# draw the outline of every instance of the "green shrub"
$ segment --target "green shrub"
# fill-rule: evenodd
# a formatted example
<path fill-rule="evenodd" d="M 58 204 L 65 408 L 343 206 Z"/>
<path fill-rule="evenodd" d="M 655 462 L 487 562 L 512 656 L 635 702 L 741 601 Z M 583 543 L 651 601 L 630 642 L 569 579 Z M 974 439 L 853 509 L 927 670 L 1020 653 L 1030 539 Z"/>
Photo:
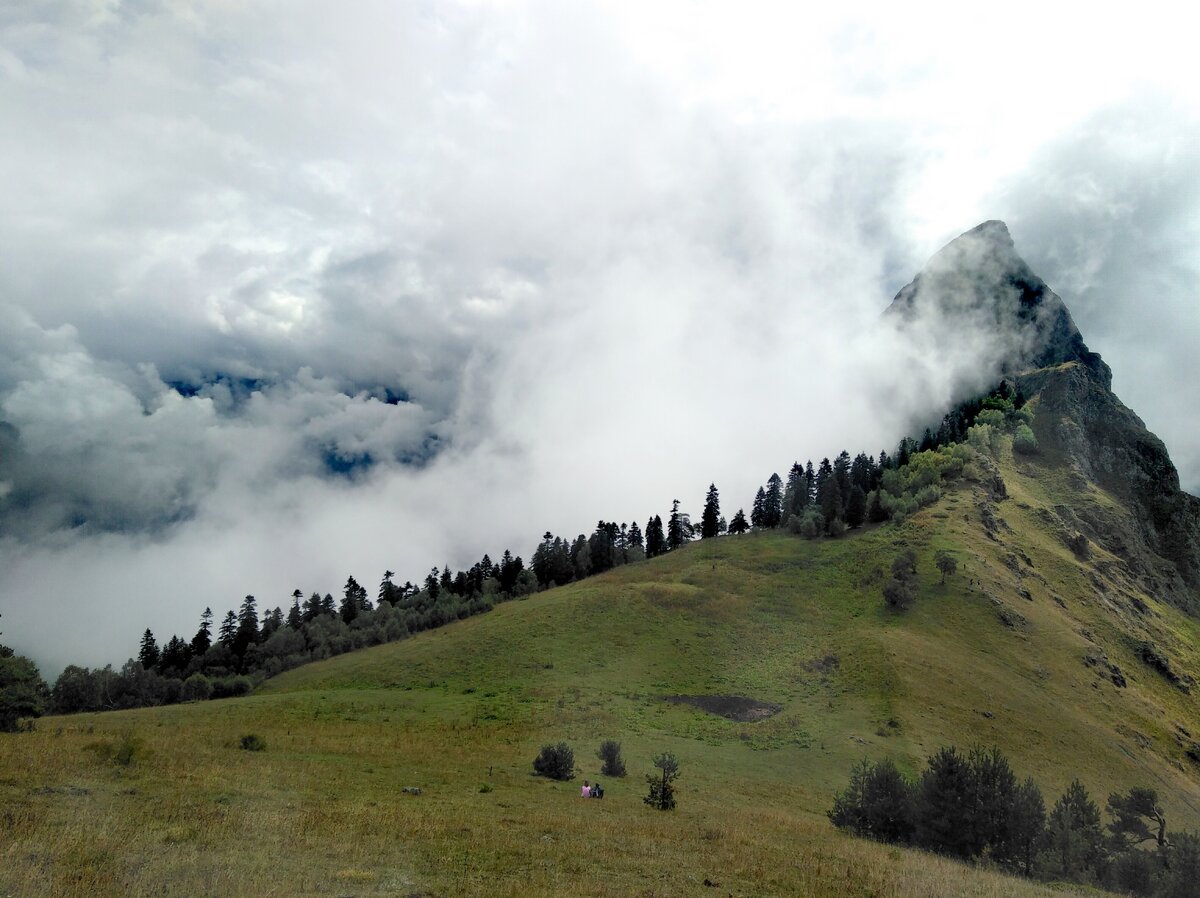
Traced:
<path fill-rule="evenodd" d="M 539 755 L 533 762 L 534 774 L 562 781 L 573 779 L 575 763 L 572 749 L 564 741 L 554 745 L 547 744 L 543 746 Z"/>
<path fill-rule="evenodd" d="M 814 539 L 822 534 L 824 527 L 824 522 L 820 511 L 814 508 L 808 508 L 801 517 L 798 531 L 801 536 L 807 539 Z"/>
<path fill-rule="evenodd" d="M 883 585 L 882 593 L 886 603 L 890 608 L 900 611 L 907 609 L 915 599 L 915 590 L 912 583 L 906 580 L 892 579 Z"/>
<path fill-rule="evenodd" d="M 679 776 L 679 762 L 673 754 L 666 752 L 654 758 L 653 763 L 658 772 L 646 776 L 649 789 L 648 795 L 642 800 L 647 804 L 660 810 L 670 810 L 676 808 L 676 802 L 673 783 Z"/>
<path fill-rule="evenodd" d="M 1026 424 L 1020 424 L 1016 429 L 1013 440 L 1013 448 L 1014 452 L 1025 454 L 1033 454 L 1038 452 L 1038 442 L 1031 428 Z"/>
<path fill-rule="evenodd" d="M 992 409 L 986 409 L 978 414 L 975 419 L 975 423 L 989 426 L 1000 429 L 1004 428 L 1006 420 L 1004 413 L 998 410 Z"/>
<path fill-rule="evenodd" d="M 216 679 L 212 681 L 212 698 L 219 698 L 243 696 L 248 694 L 252 691 L 253 685 L 250 679 L 244 676 L 230 676 Z"/>
<path fill-rule="evenodd" d="M 599 749 L 597 755 L 602 762 L 601 772 L 607 776 L 624 777 L 626 773 L 626 767 L 621 755 L 621 744 L 614 740 L 604 740 Z"/>
<path fill-rule="evenodd" d="M 255 734 L 247 734 L 242 737 L 240 741 L 240 746 L 242 750 L 256 752 L 264 751 L 266 747 L 265 741 Z"/>
<path fill-rule="evenodd" d="M 208 700 L 213 694 L 213 686 L 209 678 L 198 672 L 188 677 L 182 684 L 180 695 L 180 700 L 184 702 Z"/>
<path fill-rule="evenodd" d="M 112 763 L 120 767 L 130 767 L 143 753 L 143 741 L 129 732 L 124 732 L 116 742 L 106 742 L 98 741 L 84 745 L 84 750 L 94 753 L 99 759 Z"/>

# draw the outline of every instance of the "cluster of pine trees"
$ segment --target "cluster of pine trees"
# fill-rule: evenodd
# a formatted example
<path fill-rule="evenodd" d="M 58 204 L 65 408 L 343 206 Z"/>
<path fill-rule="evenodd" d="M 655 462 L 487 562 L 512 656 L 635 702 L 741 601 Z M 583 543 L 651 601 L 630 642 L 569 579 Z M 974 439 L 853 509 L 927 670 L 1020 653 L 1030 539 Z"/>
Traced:
<path fill-rule="evenodd" d="M 215 627 L 211 609 L 205 609 L 198 631 L 190 640 L 174 635 L 161 646 L 150 629 L 144 631 L 137 655 L 119 670 L 67 667 L 51 690 L 51 708 L 58 713 L 131 707 L 241 694 L 250 690 L 255 682 L 306 662 L 397 639 L 491 609 L 496 602 L 521 597 L 678 549 L 693 540 L 781 527 L 806 537 L 837 536 L 864 523 L 896 519 L 937 498 L 936 480 L 961 471 L 970 450 L 960 444 L 969 439 L 986 444 L 1003 424 L 1028 424 L 1021 412 L 1025 400 L 1004 381 L 988 395 L 968 401 L 946 415 L 937 430 L 926 429 L 922 439 L 904 438 L 891 456 L 884 450 L 875 458 L 864 452 L 790 466 L 786 483 L 775 473 L 755 495 L 749 519 L 741 507 L 729 523 L 721 513 L 719 491 L 710 483 L 698 529 L 676 499 L 666 519 L 654 514 L 644 526 L 600 520 L 591 534 L 565 539 L 546 531 L 528 566 L 506 549 L 497 564 L 486 555 L 471 567 L 452 574 L 448 566 L 432 568 L 420 583 L 395 584 L 393 571 L 385 572 L 374 603 L 352 575 L 346 582 L 340 600 L 314 592 L 306 599 L 298 588 L 287 613 L 280 606 L 259 614 L 255 597 L 248 594 L 237 610 L 230 609 Z"/>
<path fill-rule="evenodd" d="M 1103 826 L 1100 810 L 1079 780 L 1073 782 L 1048 813 L 1042 792 L 1031 777 L 1020 783 L 1000 750 L 977 747 L 965 754 L 946 746 L 931 757 L 915 782 L 905 777 L 889 759 L 873 764 L 864 759 L 852 772 L 849 785 L 836 799 L 828 815 L 835 825 L 854 834 L 889 843 L 905 844 L 965 860 L 983 859 L 1021 875 L 1091 884 L 1150 898 L 1184 898 L 1200 880 L 1200 833 L 1170 833 L 1155 790 L 1138 787 L 1109 796 L 1106 807 L 1110 820 Z"/>

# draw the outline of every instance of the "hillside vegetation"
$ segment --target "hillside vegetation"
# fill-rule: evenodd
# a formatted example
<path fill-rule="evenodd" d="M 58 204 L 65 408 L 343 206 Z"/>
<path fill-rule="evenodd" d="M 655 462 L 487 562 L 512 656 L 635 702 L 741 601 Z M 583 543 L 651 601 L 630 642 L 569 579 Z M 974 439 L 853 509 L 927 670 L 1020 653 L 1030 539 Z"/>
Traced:
<path fill-rule="evenodd" d="M 1173 830 L 1200 826 L 1200 796 L 1193 738 L 1200 724 L 1189 683 L 1199 670 L 1197 621 L 1143 591 L 1104 550 L 1065 539 L 1059 523 L 1063 502 L 1115 504 L 1109 493 L 1077 482 L 1053 458 L 1014 456 L 1005 437 L 998 464 L 1009 498 L 997 501 L 995 485 L 963 480 L 943 485 L 943 498 L 904 521 L 812 542 L 773 531 L 708 540 L 395 643 L 305 666 L 273 679 L 250 698 L 39 721 L 35 730 L 0 740 L 0 893 L 22 895 L 888 895 L 1031 895 L 1071 893 L 840 835 L 824 816 L 856 760 L 889 757 L 910 774 L 940 745 L 996 744 L 1021 776 L 1034 775 L 1050 802 L 1077 776 L 1097 798 L 1136 784 L 1157 789 Z M 642 804 L 651 757 L 666 749 L 681 759 L 677 811 L 663 814 Z M 892 558 L 906 546 L 918 552 L 917 601 L 901 614 L 885 608 L 880 591 Z M 621 741 L 630 776 L 605 780 L 604 801 L 580 800 L 580 780 L 600 776 L 596 747 L 609 737 Z M 531 761 L 544 743 L 569 742 L 580 768 L 576 780 L 560 784 L 531 776 Z M 746 696 L 777 714 L 740 723 L 666 697 Z M 959 569 L 943 583 L 932 559 L 939 549 L 954 552 Z M 242 750 L 247 735 L 255 735 L 266 750 Z"/>

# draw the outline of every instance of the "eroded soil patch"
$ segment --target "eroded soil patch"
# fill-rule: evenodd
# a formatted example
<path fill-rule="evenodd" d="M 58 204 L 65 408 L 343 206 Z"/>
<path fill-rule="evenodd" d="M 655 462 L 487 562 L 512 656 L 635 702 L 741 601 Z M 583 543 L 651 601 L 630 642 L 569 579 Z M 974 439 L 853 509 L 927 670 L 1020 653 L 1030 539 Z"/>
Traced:
<path fill-rule="evenodd" d="M 783 709 L 781 705 L 744 696 L 730 695 L 664 695 L 664 700 L 676 704 L 690 705 L 706 712 L 739 722 L 751 722 L 766 719 L 776 714 Z"/>

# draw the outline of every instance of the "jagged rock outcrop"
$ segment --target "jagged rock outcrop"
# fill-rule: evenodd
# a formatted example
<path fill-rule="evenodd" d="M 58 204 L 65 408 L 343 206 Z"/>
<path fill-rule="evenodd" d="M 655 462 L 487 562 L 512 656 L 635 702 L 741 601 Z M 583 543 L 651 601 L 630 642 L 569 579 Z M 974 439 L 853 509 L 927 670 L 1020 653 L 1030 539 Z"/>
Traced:
<path fill-rule="evenodd" d="M 1062 299 L 1022 260 L 1003 221 L 988 221 L 961 235 L 938 252 L 916 278 L 898 293 L 888 311 L 905 327 L 934 327 L 945 336 L 976 341 L 985 353 L 980 362 L 1014 378 L 1036 409 L 1034 427 L 1043 455 L 1075 470 L 1082 501 L 1068 513 L 1088 530 L 1087 536 L 1120 558 L 1159 596 L 1195 613 L 1200 613 L 1200 500 L 1180 490 L 1178 474 L 1164 444 L 1111 392 L 1111 371 L 1098 354 L 1089 350 Z M 1087 482 L 1094 483 L 1122 501 L 1124 509 L 1118 513 L 1082 500 Z"/>
<path fill-rule="evenodd" d="M 913 281 L 899 291 L 886 313 L 911 326 L 933 322 L 941 332 L 972 336 L 994 349 L 1003 374 L 1071 361 L 1082 362 L 1109 385 L 1112 375 L 1098 354 L 1089 351 L 1065 304 L 1018 254 L 1005 222 L 991 219 L 962 234 L 935 254 Z"/>

